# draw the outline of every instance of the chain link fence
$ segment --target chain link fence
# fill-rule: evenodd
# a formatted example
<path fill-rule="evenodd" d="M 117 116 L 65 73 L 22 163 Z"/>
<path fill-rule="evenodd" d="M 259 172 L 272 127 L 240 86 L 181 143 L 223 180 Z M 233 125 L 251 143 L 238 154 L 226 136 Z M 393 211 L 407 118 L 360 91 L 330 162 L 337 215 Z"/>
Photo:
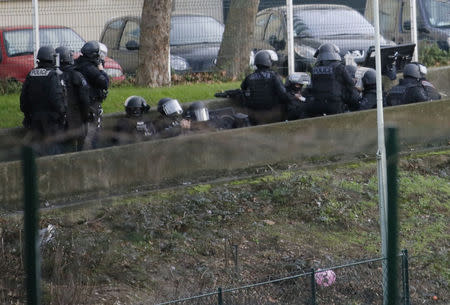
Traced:
<path fill-rule="evenodd" d="M 67 46 L 78 52 L 85 41 L 96 40 L 103 42 L 109 49 L 108 57 L 120 64 L 125 74 L 134 74 L 138 65 L 138 51 L 140 36 L 140 20 L 143 0 L 117 1 L 94 0 L 86 2 L 74 1 L 43 1 L 39 2 L 39 22 L 41 26 L 40 45 Z M 321 42 L 332 42 L 338 45 L 343 55 L 352 55 L 358 64 L 364 64 L 369 47 L 374 44 L 374 33 L 372 8 L 373 0 L 332 0 L 326 1 L 308 0 L 306 1 L 294 1 L 294 24 L 296 71 L 305 71 L 314 59 L 314 52 Z M 170 34 L 171 56 L 171 67 L 174 72 L 197 72 L 212 71 L 217 58 L 225 25 L 230 9 L 231 0 L 173 0 L 172 21 Z M 33 52 L 33 37 L 32 32 L 33 16 L 32 1 L 0 1 L 0 23 L 2 42 L 3 64 L 14 59 L 26 63 L 29 71 L 31 61 L 24 56 Z M 254 31 L 254 38 L 250 43 L 251 50 L 270 49 L 275 50 L 279 57 L 280 68 L 286 65 L 287 57 L 287 29 L 284 11 L 276 8 L 287 5 L 283 0 L 260 0 Z M 447 1 L 435 0 L 429 1 L 417 0 L 418 32 L 419 40 L 437 44 L 442 50 L 448 50 L 449 37 L 443 34 L 442 29 L 449 26 L 448 16 L 450 8 Z M 411 42 L 411 23 L 409 1 L 380 0 L 380 22 L 383 45 L 402 44 Z M 22 81 L 22 77 L 7 68 L 0 77 L 18 78 Z M 236 47 L 244 42 L 235 41 Z M 111 71 L 111 75 L 117 75 L 118 71 Z M 249 64 L 252 57 L 252 52 L 249 56 Z"/>
<path fill-rule="evenodd" d="M 309 272 L 298 274 L 239 287 L 224 289 L 219 287 L 217 291 L 160 303 L 157 305 L 180 304 L 216 304 L 220 305 L 227 304 L 243 305 L 256 304 L 260 305 L 279 304 L 302 304 L 309 305 L 332 304 L 381 304 L 383 300 L 383 262 L 386 261 L 382 258 L 376 258 L 323 269 L 313 269 Z M 403 250 L 398 268 L 399 276 L 398 291 L 400 291 L 397 304 L 410 305 L 409 288 L 408 259 L 407 251 Z"/>

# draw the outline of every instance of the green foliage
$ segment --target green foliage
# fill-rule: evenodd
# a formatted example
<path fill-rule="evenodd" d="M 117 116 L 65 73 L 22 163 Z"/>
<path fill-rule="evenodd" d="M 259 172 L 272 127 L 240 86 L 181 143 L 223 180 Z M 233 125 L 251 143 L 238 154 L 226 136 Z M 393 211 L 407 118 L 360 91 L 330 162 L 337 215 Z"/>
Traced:
<path fill-rule="evenodd" d="M 419 49 L 419 61 L 421 62 L 428 67 L 433 66 L 439 66 L 448 65 L 450 61 L 450 53 L 449 51 L 445 51 L 439 48 L 440 47 L 436 44 L 433 44 L 429 45 L 425 45 L 420 48 Z"/>

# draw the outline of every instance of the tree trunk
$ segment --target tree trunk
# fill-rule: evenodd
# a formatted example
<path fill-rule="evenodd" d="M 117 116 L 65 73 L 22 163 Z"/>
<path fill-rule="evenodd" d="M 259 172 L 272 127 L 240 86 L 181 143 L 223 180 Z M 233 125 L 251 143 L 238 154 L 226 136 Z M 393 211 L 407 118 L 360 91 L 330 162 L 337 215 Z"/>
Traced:
<path fill-rule="evenodd" d="M 225 71 L 227 77 L 234 79 L 242 77 L 249 67 L 249 62 L 254 30 L 255 20 L 260 0 L 231 0 L 231 1 L 222 41 L 218 56 L 217 66 L 219 70 Z"/>
<path fill-rule="evenodd" d="M 141 22 L 140 27 L 140 35 L 139 62 L 136 79 L 138 85 L 153 87 L 168 85 L 170 84 L 169 63 L 169 44 L 170 24 L 172 4 L 172 0 L 144 0 L 143 5 Z"/>

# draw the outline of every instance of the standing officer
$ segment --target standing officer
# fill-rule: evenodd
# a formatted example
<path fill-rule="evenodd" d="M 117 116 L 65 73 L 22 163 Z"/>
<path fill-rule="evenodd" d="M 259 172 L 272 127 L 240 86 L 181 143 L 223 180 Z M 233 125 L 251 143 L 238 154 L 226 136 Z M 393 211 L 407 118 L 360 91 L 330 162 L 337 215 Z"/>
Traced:
<path fill-rule="evenodd" d="M 241 88 L 244 93 L 244 106 L 248 108 L 250 120 L 253 124 L 261 124 L 274 122 L 283 120 L 285 117 L 285 105 L 287 101 L 286 89 L 277 73 L 271 70 L 272 62 L 269 52 L 265 51 L 260 51 L 255 56 L 254 63 L 258 69 L 255 72 L 247 76 L 241 84 Z"/>
<path fill-rule="evenodd" d="M 102 106 L 102 102 L 106 99 L 108 91 L 107 90 L 109 86 L 109 79 L 104 69 L 100 55 L 100 44 L 96 41 L 87 41 L 81 49 L 82 54 L 76 61 L 76 69 L 83 74 L 90 88 L 89 94 L 90 98 L 88 133 L 85 142 L 85 148 L 96 148 L 98 145 L 98 138 L 100 129 L 102 125 L 102 117 L 103 111 Z"/>
<path fill-rule="evenodd" d="M 429 100 L 428 96 L 420 80 L 422 76 L 420 73 L 419 66 L 413 63 L 410 63 L 404 66 L 403 73 L 403 79 L 399 79 L 399 84 L 391 88 L 388 93 L 386 100 L 387 106 L 393 106 L 412 103 L 421 102 Z"/>
<path fill-rule="evenodd" d="M 60 67 L 63 72 L 63 78 L 66 87 L 67 111 L 67 129 L 66 134 L 67 138 L 65 142 L 65 147 L 67 151 L 81 151 L 87 131 L 88 112 L 90 103 L 89 96 L 89 87 L 86 80 L 81 73 L 75 70 L 73 55 L 73 52 L 66 47 L 62 46 L 55 49 L 56 53 L 60 54 Z"/>
<path fill-rule="evenodd" d="M 58 138 L 65 128 L 65 120 L 67 107 L 64 94 L 64 83 L 61 77 L 61 72 L 55 68 L 55 63 L 56 53 L 53 47 L 49 46 L 43 46 L 38 50 L 37 57 L 38 63 L 37 68 L 32 69 L 28 74 L 22 87 L 20 99 L 20 108 L 25 117 L 23 123 L 24 127 L 30 129 L 32 133 L 32 140 L 40 143 L 37 153 L 41 155 L 62 153 L 61 148 L 58 142 Z"/>
<path fill-rule="evenodd" d="M 334 44 L 326 43 L 321 45 L 316 53 L 317 57 L 317 63 L 312 69 L 312 81 L 311 92 L 313 99 L 307 104 L 306 111 L 308 116 L 316 116 L 343 113 L 345 103 L 349 109 L 358 109 L 359 95 L 356 89 L 354 80 L 345 68 L 345 66 L 341 61 L 341 57 L 339 54 L 339 49 Z"/>

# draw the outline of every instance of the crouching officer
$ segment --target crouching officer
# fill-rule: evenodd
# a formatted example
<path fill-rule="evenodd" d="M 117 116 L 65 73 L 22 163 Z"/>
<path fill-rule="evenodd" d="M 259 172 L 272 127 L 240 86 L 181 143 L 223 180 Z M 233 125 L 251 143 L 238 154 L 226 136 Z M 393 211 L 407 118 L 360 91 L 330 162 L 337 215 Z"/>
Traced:
<path fill-rule="evenodd" d="M 215 131 L 220 130 L 237 128 L 250 126 L 248 115 L 241 113 L 234 113 L 234 110 L 230 107 L 222 109 L 218 109 L 211 113 L 206 106 L 201 100 L 197 102 L 193 102 L 187 109 L 185 118 L 190 121 L 190 131 L 194 132 L 205 131 Z"/>
<path fill-rule="evenodd" d="M 386 99 L 387 106 L 393 106 L 412 103 L 421 102 L 429 100 L 429 98 L 421 82 L 421 74 L 419 68 L 419 66 L 413 63 L 410 63 L 404 66 L 403 73 L 403 79 L 399 79 L 399 84 L 391 88 L 388 93 Z"/>
<path fill-rule="evenodd" d="M 317 63 L 312 69 L 312 81 L 311 92 L 313 99 L 308 103 L 306 111 L 309 117 L 342 113 L 345 110 L 344 101 L 350 109 L 358 108 L 359 99 L 359 95 L 356 89 L 354 81 L 342 62 L 339 53 L 339 49 L 334 44 L 326 43 L 321 45 L 316 53 L 317 59 Z"/>
<path fill-rule="evenodd" d="M 64 81 L 66 90 L 67 110 L 67 127 L 65 139 L 65 151 L 81 151 L 87 132 L 87 125 L 90 100 L 89 99 L 89 87 L 83 75 L 79 72 L 75 70 L 73 55 L 73 52 L 66 47 L 62 46 L 55 49 L 56 53 L 60 55 L 60 67 L 63 73 L 62 77 Z"/>
<path fill-rule="evenodd" d="M 85 141 L 85 149 L 97 148 L 98 144 L 98 138 L 100 130 L 102 126 L 102 117 L 103 113 L 102 102 L 107 98 L 109 83 L 109 78 L 104 69 L 100 55 L 100 44 L 96 41 L 89 41 L 84 44 L 81 50 L 82 55 L 76 60 L 76 69 L 83 74 L 90 87 L 89 94 L 90 98 L 89 115 L 88 134 Z"/>
<path fill-rule="evenodd" d="M 373 69 L 368 69 L 364 74 L 361 80 L 363 89 L 362 94 L 362 98 L 360 104 L 359 110 L 362 110 L 373 109 L 377 108 L 377 103 L 376 80 L 376 71 Z"/>
<path fill-rule="evenodd" d="M 304 86 L 310 85 L 311 81 L 309 74 L 302 72 L 295 72 L 290 74 L 286 80 L 285 83 L 288 98 L 287 109 L 287 120 L 293 120 L 301 118 L 304 118 L 304 108 L 306 104 L 306 90 L 304 90 Z"/>
<path fill-rule="evenodd" d="M 43 46 L 38 50 L 37 57 L 38 62 L 37 67 L 31 70 L 28 74 L 22 87 L 20 99 L 20 108 L 25 117 L 23 123 L 26 128 L 30 129 L 33 141 L 38 142 L 37 153 L 41 155 L 62 153 L 59 136 L 64 132 L 66 123 L 66 113 L 67 107 L 64 94 L 64 83 L 61 76 L 61 71 L 57 70 L 55 64 L 56 53 L 53 47 L 49 46 Z"/>
<path fill-rule="evenodd" d="M 177 136 L 181 134 L 185 133 L 189 130 L 191 126 L 190 121 L 182 117 L 183 110 L 178 100 L 167 97 L 158 101 L 157 109 L 160 115 L 153 123 L 156 130 L 156 138 L 165 138 Z"/>
<path fill-rule="evenodd" d="M 150 107 L 142 96 L 129 96 L 124 103 L 126 117 L 119 119 L 113 129 L 114 133 L 113 140 L 113 144 L 117 145 L 128 144 L 151 139 L 155 136 L 156 132 L 155 128 L 152 123 L 144 118 L 144 114 L 149 112 Z"/>
<path fill-rule="evenodd" d="M 262 124 L 285 120 L 285 107 L 287 99 L 286 90 L 279 75 L 270 69 L 272 65 L 272 61 L 269 52 L 265 51 L 260 51 L 255 56 L 254 63 L 257 69 L 254 73 L 248 75 L 241 84 L 241 88 L 244 93 L 244 101 L 243 106 L 247 107 L 252 124 Z"/>
<path fill-rule="evenodd" d="M 421 76 L 420 81 L 426 92 L 430 100 L 439 100 L 442 98 L 441 95 L 432 83 L 426 79 L 427 71 L 427 67 L 420 63 L 416 62 L 412 62 L 412 64 L 416 64 L 419 68 L 419 71 Z"/>

